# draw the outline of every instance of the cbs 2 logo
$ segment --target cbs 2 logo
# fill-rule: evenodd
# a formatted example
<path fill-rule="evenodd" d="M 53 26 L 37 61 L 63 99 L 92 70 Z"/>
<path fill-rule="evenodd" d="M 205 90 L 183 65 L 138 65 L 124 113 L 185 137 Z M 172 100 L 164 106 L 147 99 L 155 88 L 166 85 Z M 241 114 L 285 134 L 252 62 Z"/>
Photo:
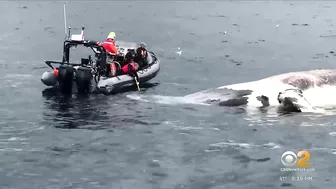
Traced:
<path fill-rule="evenodd" d="M 309 167 L 310 165 L 310 163 L 308 162 L 310 159 L 310 153 L 307 151 L 300 151 L 296 154 L 292 151 L 287 151 L 282 154 L 281 159 L 282 164 L 287 167 L 292 167 L 296 165 L 296 166 L 301 167 Z"/>

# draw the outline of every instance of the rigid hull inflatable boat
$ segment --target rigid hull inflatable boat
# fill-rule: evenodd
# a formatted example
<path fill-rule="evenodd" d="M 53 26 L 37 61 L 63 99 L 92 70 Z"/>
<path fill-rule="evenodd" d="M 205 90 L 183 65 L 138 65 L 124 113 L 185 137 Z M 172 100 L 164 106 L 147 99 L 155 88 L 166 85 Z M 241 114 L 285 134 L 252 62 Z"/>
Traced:
<path fill-rule="evenodd" d="M 108 56 L 106 50 L 95 41 L 85 40 L 84 37 L 84 26 L 80 35 L 71 35 L 68 39 L 64 41 L 62 62 L 52 61 L 45 61 L 46 64 L 52 68 L 52 70 L 44 72 L 42 76 L 41 81 L 47 86 L 57 87 L 63 93 L 90 93 L 96 91 L 101 92 L 105 94 L 118 92 L 120 89 L 134 85 L 140 82 L 140 84 L 148 81 L 154 78 L 158 73 L 160 69 L 160 61 L 153 52 L 147 51 L 148 53 L 147 59 L 148 65 L 142 68 L 137 71 L 138 76 L 138 80 L 137 82 L 133 76 L 126 74 L 120 74 L 113 77 L 109 76 L 110 74 L 109 66 L 107 62 Z M 70 48 L 81 46 L 88 48 L 91 48 L 95 55 L 87 58 L 82 58 L 80 63 L 69 63 L 70 52 Z M 116 41 L 116 45 L 120 53 L 118 56 L 113 58 L 118 61 L 123 61 L 125 54 L 132 50 L 136 50 L 137 46 L 136 43 L 120 41 Z M 59 64 L 60 66 L 55 68 L 51 64 Z M 68 36 L 70 36 L 70 27 L 68 33 Z"/>

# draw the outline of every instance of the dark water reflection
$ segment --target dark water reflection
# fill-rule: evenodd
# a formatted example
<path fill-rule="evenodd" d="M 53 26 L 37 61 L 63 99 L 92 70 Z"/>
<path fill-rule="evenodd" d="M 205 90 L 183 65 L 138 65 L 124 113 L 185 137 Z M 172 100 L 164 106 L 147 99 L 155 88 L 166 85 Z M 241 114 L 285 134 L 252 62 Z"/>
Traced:
<path fill-rule="evenodd" d="M 44 99 L 45 97 L 44 105 L 47 110 L 42 113 L 45 117 L 46 121 L 51 123 L 54 127 L 58 128 L 69 129 L 79 129 L 83 128 L 96 130 L 97 129 L 105 129 L 109 127 L 111 122 L 110 119 L 113 119 L 108 116 L 107 109 L 108 111 L 108 103 L 106 103 L 106 96 L 104 100 L 98 96 L 90 96 L 88 95 L 84 96 L 78 95 L 80 96 L 65 96 L 59 93 L 53 89 L 47 89 L 42 92 Z"/>
<path fill-rule="evenodd" d="M 121 126 L 126 122 L 130 122 L 142 124 L 146 124 L 146 122 L 140 120 L 141 116 L 137 113 L 136 108 L 129 110 L 130 116 L 119 115 L 124 111 L 127 106 L 134 107 L 134 102 L 127 99 L 124 95 L 135 90 L 133 86 L 122 90 L 119 94 L 113 95 L 94 94 L 86 95 L 72 94 L 74 95 L 64 95 L 58 92 L 57 88 L 48 88 L 42 91 L 42 95 L 45 99 L 43 104 L 45 109 L 43 112 L 45 122 L 57 128 L 68 129 L 82 129 L 95 130 L 110 129 Z M 144 93 L 160 83 L 147 83 L 141 85 L 141 91 L 138 93 Z"/>

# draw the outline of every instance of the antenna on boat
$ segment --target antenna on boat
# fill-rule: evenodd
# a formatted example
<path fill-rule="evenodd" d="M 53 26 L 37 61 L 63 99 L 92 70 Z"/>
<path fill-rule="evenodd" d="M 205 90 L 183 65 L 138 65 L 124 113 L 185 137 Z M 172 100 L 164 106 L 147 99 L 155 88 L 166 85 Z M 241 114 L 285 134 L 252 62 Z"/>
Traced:
<path fill-rule="evenodd" d="M 63 10 L 64 16 L 63 14 L 64 21 L 64 25 L 65 39 L 63 40 L 68 40 L 70 35 L 70 26 L 69 28 L 69 32 L 67 35 L 67 28 L 66 13 L 66 5 L 64 2 Z M 63 55 L 62 62 L 64 63 L 66 60 L 66 54 L 64 48 L 63 51 Z M 69 59 L 67 62 L 69 63 Z"/>
<path fill-rule="evenodd" d="M 65 38 L 67 38 L 67 29 L 66 16 L 66 5 L 64 2 L 64 12 L 63 10 L 64 14 L 64 24 L 65 34 Z"/>
<path fill-rule="evenodd" d="M 67 27 L 66 12 L 66 5 L 64 2 L 64 27 L 65 35 L 65 39 L 69 39 L 70 37 L 70 32 L 71 28 L 69 25 L 68 30 L 67 32 Z"/>

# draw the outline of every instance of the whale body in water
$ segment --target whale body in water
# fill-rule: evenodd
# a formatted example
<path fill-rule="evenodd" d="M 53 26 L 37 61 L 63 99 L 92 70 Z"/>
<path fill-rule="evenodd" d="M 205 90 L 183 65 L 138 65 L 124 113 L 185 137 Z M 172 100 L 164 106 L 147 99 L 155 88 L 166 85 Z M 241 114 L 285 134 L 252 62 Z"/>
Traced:
<path fill-rule="evenodd" d="M 181 97 L 153 96 L 149 101 L 155 101 L 170 104 L 177 103 L 179 104 L 186 103 L 210 105 L 214 104 L 222 106 L 243 106 L 249 108 L 259 108 L 276 107 L 286 111 L 303 112 L 323 112 L 327 109 L 336 107 L 336 70 L 318 69 L 320 70 L 316 70 L 286 73 L 277 75 L 254 81 L 247 82 L 228 85 L 201 91 Z"/>
<path fill-rule="evenodd" d="M 209 93 L 218 94 L 213 96 L 213 98 L 203 101 L 210 104 L 216 104 L 224 106 L 239 106 L 246 105 L 250 107 L 264 107 L 275 106 L 285 109 L 283 110 L 302 112 L 313 112 L 322 111 L 328 108 L 336 107 L 336 70 L 318 69 L 320 70 L 316 70 L 297 72 L 292 72 L 273 76 L 259 80 L 248 82 L 233 84 L 220 87 L 206 91 L 202 91 L 185 96 L 189 98 L 200 96 L 204 96 L 204 94 Z M 230 91 L 225 93 L 230 95 L 223 99 L 221 95 L 225 91 Z M 223 92 L 218 92 L 222 90 Z"/>

